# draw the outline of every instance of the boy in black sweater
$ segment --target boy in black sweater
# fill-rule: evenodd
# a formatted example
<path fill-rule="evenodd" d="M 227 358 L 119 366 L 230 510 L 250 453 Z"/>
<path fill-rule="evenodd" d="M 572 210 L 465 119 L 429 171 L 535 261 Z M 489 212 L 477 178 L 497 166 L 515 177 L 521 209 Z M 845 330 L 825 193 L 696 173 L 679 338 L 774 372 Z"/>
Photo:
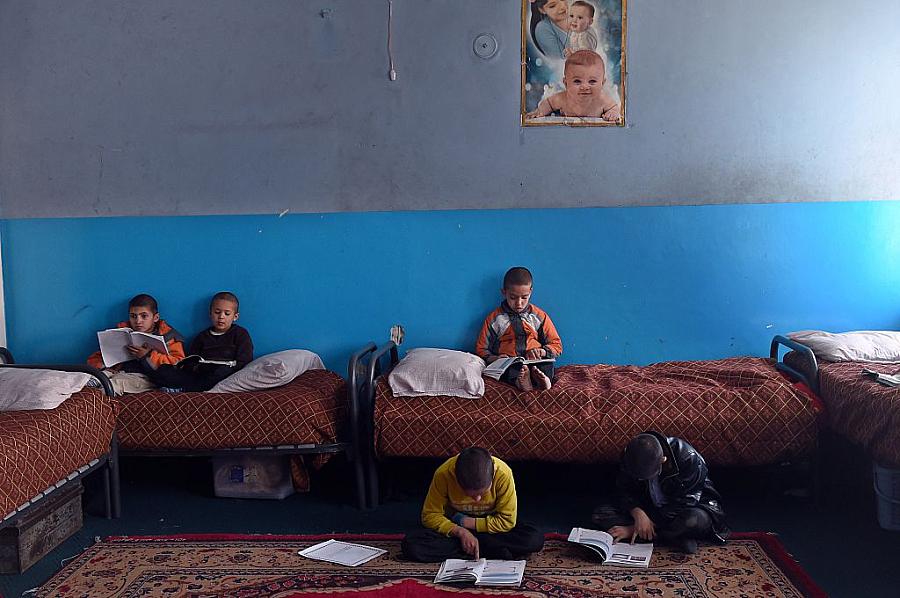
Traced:
<path fill-rule="evenodd" d="M 169 392 L 186 391 L 205 391 L 243 367 L 253 359 L 253 345 L 248 330 L 233 323 L 239 318 L 239 301 L 232 292 L 219 292 L 213 296 L 210 305 L 210 316 L 211 326 L 196 336 L 190 345 L 188 351 L 189 356 L 196 355 L 206 360 L 225 361 L 234 361 L 235 365 L 224 365 L 196 363 L 159 367 L 151 378 L 154 383 Z"/>

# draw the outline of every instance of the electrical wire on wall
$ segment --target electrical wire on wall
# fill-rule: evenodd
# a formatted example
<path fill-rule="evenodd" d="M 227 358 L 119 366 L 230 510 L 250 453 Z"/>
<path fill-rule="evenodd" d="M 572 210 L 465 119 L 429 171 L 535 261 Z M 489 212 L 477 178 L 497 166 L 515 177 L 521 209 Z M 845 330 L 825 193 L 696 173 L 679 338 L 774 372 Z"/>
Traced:
<path fill-rule="evenodd" d="M 388 33 L 387 46 L 389 62 L 389 79 L 394 82 L 397 78 L 397 73 L 394 66 L 392 46 L 393 13 L 393 0 L 388 0 Z"/>

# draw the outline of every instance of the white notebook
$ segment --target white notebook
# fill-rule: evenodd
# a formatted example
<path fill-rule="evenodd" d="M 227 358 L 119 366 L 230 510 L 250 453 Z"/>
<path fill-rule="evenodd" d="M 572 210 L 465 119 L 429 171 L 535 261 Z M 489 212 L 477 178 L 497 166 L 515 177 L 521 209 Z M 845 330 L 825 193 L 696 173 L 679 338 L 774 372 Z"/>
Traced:
<path fill-rule="evenodd" d="M 357 566 L 385 554 L 386 550 L 363 545 L 331 539 L 309 547 L 298 552 L 299 556 L 349 566 Z"/>
<path fill-rule="evenodd" d="M 104 366 L 109 367 L 127 361 L 134 360 L 133 356 L 127 351 L 126 347 L 131 346 L 139 347 L 145 345 L 165 355 L 169 354 L 168 348 L 164 336 L 135 331 L 126 327 L 99 331 L 97 334 Z"/>

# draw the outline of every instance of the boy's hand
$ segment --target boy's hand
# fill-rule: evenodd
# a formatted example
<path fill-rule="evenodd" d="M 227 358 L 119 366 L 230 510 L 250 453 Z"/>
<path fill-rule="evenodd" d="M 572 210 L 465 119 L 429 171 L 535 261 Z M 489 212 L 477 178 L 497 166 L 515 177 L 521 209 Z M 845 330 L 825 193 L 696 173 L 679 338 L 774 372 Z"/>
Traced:
<path fill-rule="evenodd" d="M 615 542 L 630 541 L 634 535 L 634 526 L 614 526 L 607 531 L 613 538 Z"/>
<path fill-rule="evenodd" d="M 452 533 L 459 539 L 461 546 L 464 552 L 472 556 L 474 560 L 479 560 L 479 544 L 477 539 L 469 530 L 458 526 L 454 528 Z"/>
<path fill-rule="evenodd" d="M 145 344 L 139 347 L 131 346 L 132 345 L 126 346 L 126 350 L 136 359 L 141 359 L 147 356 L 153 350 Z"/>
<path fill-rule="evenodd" d="M 656 535 L 655 530 L 655 525 L 643 509 L 636 507 L 630 511 L 635 522 L 634 529 L 634 535 L 642 539 L 650 541 L 655 539 Z"/>
<path fill-rule="evenodd" d="M 535 349 L 531 349 L 526 352 L 526 358 L 529 360 L 543 359 L 545 355 L 543 348 L 539 348 Z"/>

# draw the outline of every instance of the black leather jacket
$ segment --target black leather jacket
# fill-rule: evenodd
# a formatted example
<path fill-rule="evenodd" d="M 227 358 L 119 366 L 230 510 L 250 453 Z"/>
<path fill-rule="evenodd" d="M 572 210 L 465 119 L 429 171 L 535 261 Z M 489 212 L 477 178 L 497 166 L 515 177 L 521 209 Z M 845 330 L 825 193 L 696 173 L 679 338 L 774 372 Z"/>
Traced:
<path fill-rule="evenodd" d="M 649 483 L 645 480 L 637 480 L 623 471 L 619 472 L 616 483 L 617 497 L 620 509 L 628 513 L 633 507 L 640 507 L 653 517 L 653 513 L 664 518 L 673 517 L 684 507 L 698 507 L 703 509 L 711 516 L 714 534 L 719 541 L 724 542 L 730 534 L 725 519 L 725 513 L 720 496 L 708 476 L 708 469 L 704 459 L 688 442 L 676 437 L 667 437 L 654 431 L 647 431 L 659 440 L 666 458 L 659 476 L 660 487 L 666 500 L 662 507 L 655 507 L 650 496 Z"/>

